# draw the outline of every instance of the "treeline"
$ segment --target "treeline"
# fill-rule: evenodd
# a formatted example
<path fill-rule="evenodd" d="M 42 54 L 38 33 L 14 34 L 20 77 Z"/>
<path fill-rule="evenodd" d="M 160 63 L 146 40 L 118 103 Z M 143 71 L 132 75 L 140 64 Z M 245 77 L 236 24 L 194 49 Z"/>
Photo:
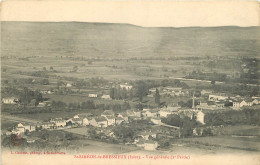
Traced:
<path fill-rule="evenodd" d="M 123 89 L 119 87 L 112 87 L 114 88 L 110 88 L 110 95 L 111 99 L 121 100 L 122 99 L 132 99 L 134 95 L 133 91 L 132 89 L 128 90 L 127 91 L 124 87 Z"/>
<path fill-rule="evenodd" d="M 188 74 L 190 75 L 185 76 L 185 78 L 192 79 L 206 80 L 213 81 L 220 81 L 222 82 L 226 80 L 227 76 L 226 74 L 222 73 L 215 73 L 217 72 L 209 73 L 204 73 L 200 71 L 194 71 L 190 73 Z"/>
<path fill-rule="evenodd" d="M 200 60 L 204 58 L 202 57 L 194 56 L 191 56 L 187 57 L 140 57 L 142 58 L 133 57 L 127 60 L 139 60 L 137 61 L 144 60 L 161 60 L 166 61 L 164 60 L 169 61 L 184 60 Z"/>
<path fill-rule="evenodd" d="M 4 88 L 2 92 L 6 95 L 10 96 L 14 96 L 18 97 L 19 100 L 21 104 L 25 106 L 31 103 L 32 100 L 35 100 L 35 105 L 36 107 L 39 103 L 40 102 L 45 100 L 42 95 L 40 91 L 38 90 L 31 90 L 26 87 L 25 87 L 21 90 L 16 89 L 18 88 L 9 87 L 5 87 L 7 88 Z"/>
<path fill-rule="evenodd" d="M 101 104 L 94 103 L 94 101 L 90 100 L 88 100 L 88 101 L 80 103 L 68 103 L 68 104 L 64 102 L 60 101 L 52 101 L 52 108 L 50 109 L 57 110 L 62 110 L 66 109 L 73 110 L 96 110 L 94 109 L 103 110 L 112 110 L 115 112 L 119 112 L 127 110 L 132 108 L 130 104 L 127 102 L 121 103 L 123 104 L 117 103 L 109 103 L 105 104 L 101 103 Z"/>
<path fill-rule="evenodd" d="M 245 110 L 237 111 L 233 110 L 220 112 L 216 112 L 206 113 L 205 115 L 204 122 L 208 125 L 212 126 L 225 125 L 245 124 L 249 124 L 260 125 L 260 110 L 258 109 L 243 109 Z"/>
<path fill-rule="evenodd" d="M 135 81 L 133 87 L 134 85 L 134 96 L 140 99 L 139 100 L 139 101 L 143 101 L 143 97 L 144 97 L 149 94 L 149 89 L 154 88 L 156 88 L 162 86 L 180 87 L 185 88 L 189 88 L 189 87 L 186 83 L 182 82 L 179 81 L 181 80 L 175 80 L 166 79 L 162 80 L 141 80 Z"/>
<path fill-rule="evenodd" d="M 254 96 L 259 94 L 259 86 L 254 86 L 234 84 L 219 84 L 217 85 L 213 85 L 212 88 L 214 91 L 215 92 L 231 93 L 236 95 L 247 96 Z"/>

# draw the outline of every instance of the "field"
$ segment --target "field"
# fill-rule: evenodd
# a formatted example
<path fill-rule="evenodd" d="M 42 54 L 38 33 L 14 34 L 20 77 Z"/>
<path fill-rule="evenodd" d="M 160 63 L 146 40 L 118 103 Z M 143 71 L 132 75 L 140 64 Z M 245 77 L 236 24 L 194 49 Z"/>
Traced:
<path fill-rule="evenodd" d="M 18 22 L 2 22 L 2 64 L 3 68 L 7 69 L 7 73 L 3 72 L 3 79 L 28 78 L 31 76 L 18 74 L 17 71 L 25 72 L 40 71 L 45 67 L 48 71 L 51 66 L 56 71 L 55 75 L 61 77 L 71 77 L 85 79 L 93 77 L 103 77 L 110 80 L 121 79 L 131 80 L 140 79 L 158 79 L 172 77 L 176 78 L 185 76 L 189 72 L 193 70 L 210 71 L 225 73 L 231 73 L 239 68 L 224 69 L 229 66 L 228 62 L 225 67 L 215 67 L 210 69 L 204 65 L 209 61 L 223 58 L 224 62 L 228 56 L 231 63 L 238 58 L 247 57 L 257 57 L 259 54 L 260 32 L 258 27 L 243 28 L 235 27 L 205 28 L 144 28 L 130 25 L 78 23 L 40 23 Z M 74 66 L 78 67 L 77 72 L 71 72 Z M 194 60 L 188 60 L 192 57 L 198 57 Z"/>
<path fill-rule="evenodd" d="M 250 140 L 250 138 L 243 138 L 245 139 L 240 138 L 225 136 L 219 136 L 217 137 L 206 137 L 192 138 L 188 138 L 184 140 L 184 141 L 189 143 L 198 145 L 198 146 L 202 145 L 209 146 L 220 147 L 236 149 L 240 150 L 259 151 L 260 149 L 260 145 L 259 141 L 260 138 L 257 139 L 259 140 L 254 141 L 255 140 Z"/>
<path fill-rule="evenodd" d="M 260 127 L 256 126 L 240 125 L 238 126 L 228 126 L 223 128 L 224 130 L 224 134 L 226 135 L 230 135 L 247 136 L 256 136 L 260 137 Z"/>
<path fill-rule="evenodd" d="M 206 147 L 204 146 L 209 147 L 211 146 L 217 148 L 226 148 L 239 150 L 256 151 L 260 151 L 260 127 L 258 126 L 241 125 L 239 126 L 228 126 L 223 128 L 223 135 L 219 136 L 207 137 L 200 137 L 186 138 L 183 142 L 190 144 L 195 145 L 198 147 L 202 147 L 200 146 Z"/>

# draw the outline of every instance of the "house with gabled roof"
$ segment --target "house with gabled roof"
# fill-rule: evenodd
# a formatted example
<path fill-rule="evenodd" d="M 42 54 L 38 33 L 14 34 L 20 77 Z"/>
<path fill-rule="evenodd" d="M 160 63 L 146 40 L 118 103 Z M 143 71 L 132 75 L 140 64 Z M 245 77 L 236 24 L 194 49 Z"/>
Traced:
<path fill-rule="evenodd" d="M 2 103 L 5 104 L 15 104 L 19 102 L 19 99 L 15 97 L 5 97 L 7 98 L 2 98 Z"/>
<path fill-rule="evenodd" d="M 114 116 L 115 114 L 113 110 L 106 110 L 100 115 L 105 117 L 106 116 Z"/>
<path fill-rule="evenodd" d="M 111 100 L 111 99 L 110 95 L 103 95 L 102 94 L 101 99 L 107 100 Z"/>
<path fill-rule="evenodd" d="M 89 121 L 90 119 L 89 115 L 91 114 L 87 113 L 89 114 L 78 114 L 76 115 L 72 118 L 66 121 L 66 123 L 71 122 L 71 124 L 75 124 L 83 126 L 89 125 Z"/>
<path fill-rule="evenodd" d="M 120 84 L 120 88 L 122 89 L 131 90 L 133 86 L 126 83 L 124 84 Z"/>
<path fill-rule="evenodd" d="M 234 101 L 233 104 L 233 108 L 239 108 L 245 106 L 252 106 L 253 104 L 253 100 L 251 98 L 247 98 L 245 99 L 241 99 L 237 101 Z"/>
<path fill-rule="evenodd" d="M 65 127 L 66 125 L 66 120 L 64 120 L 61 118 L 53 118 L 55 119 L 51 119 L 50 122 L 53 122 L 56 126 L 57 127 Z"/>
<path fill-rule="evenodd" d="M 120 125 L 121 123 L 125 121 L 122 117 L 116 117 L 115 119 L 115 123 L 116 125 Z"/>
<path fill-rule="evenodd" d="M 142 112 L 142 116 L 145 118 L 149 118 L 158 117 L 159 115 L 159 110 L 155 109 L 151 109 L 153 110 L 150 110 Z"/>
<path fill-rule="evenodd" d="M 135 116 L 135 114 L 133 110 L 127 110 L 126 112 L 128 117 L 130 117 L 133 116 L 131 117 Z"/>
<path fill-rule="evenodd" d="M 118 113 L 117 117 L 119 117 L 123 118 L 123 120 L 127 122 L 128 121 L 128 117 L 127 112 L 122 112 Z"/>
<path fill-rule="evenodd" d="M 31 132 L 36 130 L 36 125 L 32 124 L 24 123 L 18 123 L 16 127 L 12 130 L 12 133 L 15 134 L 20 135 L 28 131 L 29 132 Z"/>
<path fill-rule="evenodd" d="M 96 117 L 95 119 L 97 123 L 98 127 L 107 127 L 108 126 L 108 122 L 106 118 L 103 116 L 99 116 L 101 117 Z"/>
<path fill-rule="evenodd" d="M 226 94 L 220 93 L 222 94 L 210 94 L 208 98 L 209 101 L 220 101 L 220 100 L 224 101 L 228 99 L 228 96 Z"/>
<path fill-rule="evenodd" d="M 107 121 L 107 125 L 115 125 L 116 121 L 116 118 L 113 116 L 105 116 L 105 117 Z"/>
<path fill-rule="evenodd" d="M 156 125 L 161 125 L 162 124 L 161 119 L 160 117 L 153 117 L 152 119 L 151 117 L 151 122 Z"/>
<path fill-rule="evenodd" d="M 252 105 L 256 105 L 260 104 L 260 98 L 257 98 L 253 99 L 252 103 L 254 104 Z"/>
<path fill-rule="evenodd" d="M 95 118 L 88 118 L 89 122 L 89 125 L 96 127 L 100 127 L 99 126 Z"/>
<path fill-rule="evenodd" d="M 55 123 L 51 122 L 42 122 L 40 125 L 41 128 L 44 129 L 54 129 L 55 125 Z"/>

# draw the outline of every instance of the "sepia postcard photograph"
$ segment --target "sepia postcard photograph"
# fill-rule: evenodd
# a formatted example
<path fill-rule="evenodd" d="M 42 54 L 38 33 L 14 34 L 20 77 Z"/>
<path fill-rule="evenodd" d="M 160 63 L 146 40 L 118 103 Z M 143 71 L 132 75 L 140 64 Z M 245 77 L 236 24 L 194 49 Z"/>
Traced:
<path fill-rule="evenodd" d="M 74 165 L 146 164 L 150 165 L 165 164 L 189 164 L 200 165 L 207 164 L 260 165 L 260 94 L 259 88 L 260 66 L 260 1 L 254 0 L 18 0 L 1 0 L 0 10 L 1 48 L 1 165 Z"/>

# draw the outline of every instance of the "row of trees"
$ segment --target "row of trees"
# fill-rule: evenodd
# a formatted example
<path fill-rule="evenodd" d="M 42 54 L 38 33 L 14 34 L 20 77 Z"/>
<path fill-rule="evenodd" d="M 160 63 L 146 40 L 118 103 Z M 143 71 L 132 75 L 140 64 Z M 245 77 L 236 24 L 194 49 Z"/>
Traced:
<path fill-rule="evenodd" d="M 133 92 L 132 88 L 131 90 L 126 90 L 124 87 L 123 89 L 119 87 L 115 88 L 110 88 L 110 97 L 113 99 L 119 100 L 120 99 L 132 99 L 134 95 Z"/>
<path fill-rule="evenodd" d="M 52 107 L 53 109 L 62 110 L 65 108 L 67 108 L 71 110 L 94 110 L 92 109 L 106 110 L 111 109 L 115 111 L 116 112 L 124 111 L 130 109 L 131 109 L 131 105 L 127 102 L 122 103 L 122 104 L 116 103 L 112 103 L 102 104 L 104 103 L 97 104 L 93 102 L 95 101 L 89 100 L 81 103 L 68 103 L 68 104 L 64 102 L 60 101 L 52 101 Z"/>
<path fill-rule="evenodd" d="M 2 92 L 6 95 L 16 96 L 18 97 L 20 102 L 25 106 L 26 106 L 31 103 L 32 100 L 35 100 L 35 106 L 37 106 L 39 102 L 46 100 L 44 99 L 40 91 L 38 90 L 34 91 L 29 89 L 26 87 L 23 88 L 23 90 L 18 90 L 17 88 L 13 87 L 7 87 L 5 88 L 4 88 Z"/>

